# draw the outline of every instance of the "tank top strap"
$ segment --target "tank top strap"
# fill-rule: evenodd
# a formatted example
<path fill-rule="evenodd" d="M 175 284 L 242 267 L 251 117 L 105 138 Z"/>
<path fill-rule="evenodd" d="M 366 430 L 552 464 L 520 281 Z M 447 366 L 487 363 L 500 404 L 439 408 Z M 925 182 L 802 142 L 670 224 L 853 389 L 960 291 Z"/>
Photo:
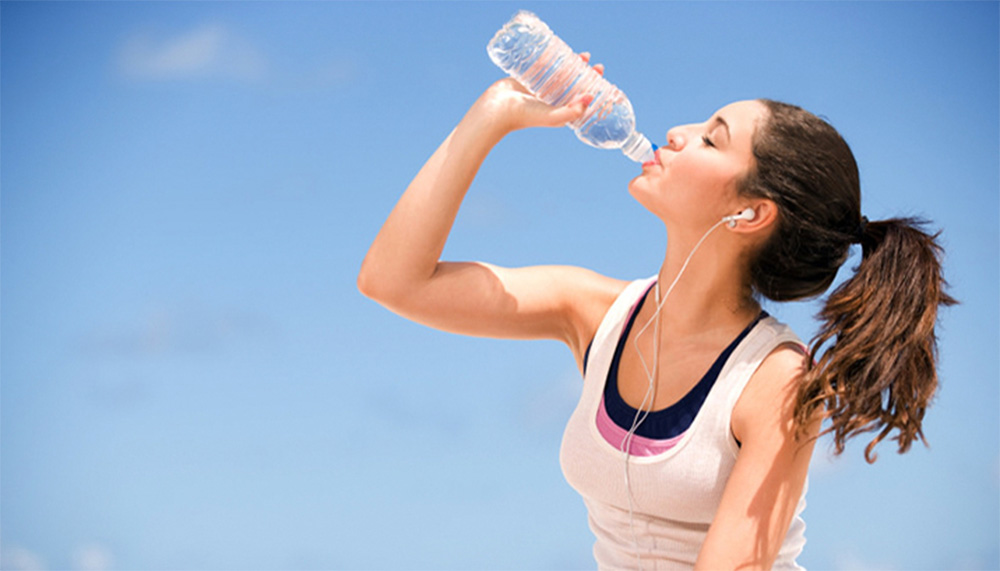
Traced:
<path fill-rule="evenodd" d="M 612 304 L 606 313 L 595 334 L 586 357 L 584 381 L 585 386 L 594 385 L 603 388 L 607 372 L 613 358 L 617 342 L 633 308 L 636 304 L 656 281 L 657 275 L 652 277 L 636 280 L 627 285 Z"/>
<path fill-rule="evenodd" d="M 804 347 L 803 343 L 790 327 L 778 321 L 771 315 L 761 320 L 749 335 L 738 345 L 721 371 L 716 385 L 703 406 L 702 414 L 717 423 L 714 432 L 717 436 L 724 436 L 734 453 L 738 451 L 738 444 L 731 431 L 732 413 L 750 380 L 765 358 L 781 345 L 789 343 Z"/>

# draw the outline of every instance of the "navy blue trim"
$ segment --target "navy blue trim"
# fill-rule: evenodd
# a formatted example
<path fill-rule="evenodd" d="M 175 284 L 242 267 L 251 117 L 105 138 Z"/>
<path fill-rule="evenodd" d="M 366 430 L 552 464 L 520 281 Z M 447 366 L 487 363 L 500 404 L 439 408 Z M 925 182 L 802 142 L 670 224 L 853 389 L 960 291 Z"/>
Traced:
<path fill-rule="evenodd" d="M 738 345 L 749 333 L 759 321 L 768 316 L 766 310 L 761 313 L 724 349 L 697 385 L 693 388 L 676 403 L 664 409 L 650 412 L 634 433 L 650 439 L 666 439 L 678 436 L 690 427 L 729 357 Z M 627 339 L 635 320 L 648 294 L 648 289 L 636 306 L 619 339 L 608 374 L 604 391 L 604 402 L 609 417 L 622 429 L 627 430 L 631 428 L 638 411 L 623 400 L 618 387 L 618 372 L 620 360 Z"/>

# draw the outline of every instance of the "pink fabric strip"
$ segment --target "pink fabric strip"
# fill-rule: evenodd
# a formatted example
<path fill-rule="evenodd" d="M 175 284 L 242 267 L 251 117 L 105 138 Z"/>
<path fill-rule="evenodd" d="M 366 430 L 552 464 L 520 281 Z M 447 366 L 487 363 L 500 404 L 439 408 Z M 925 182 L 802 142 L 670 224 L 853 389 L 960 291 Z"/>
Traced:
<path fill-rule="evenodd" d="M 658 440 L 632 434 L 629 453 L 634 456 L 652 456 L 664 453 L 672 448 L 680 441 L 684 433 L 669 439 Z M 602 396 L 596 419 L 596 423 L 598 430 L 606 441 L 617 449 L 621 450 L 624 442 L 628 435 L 628 431 L 620 427 L 611 419 L 606 410 L 603 396 Z"/>

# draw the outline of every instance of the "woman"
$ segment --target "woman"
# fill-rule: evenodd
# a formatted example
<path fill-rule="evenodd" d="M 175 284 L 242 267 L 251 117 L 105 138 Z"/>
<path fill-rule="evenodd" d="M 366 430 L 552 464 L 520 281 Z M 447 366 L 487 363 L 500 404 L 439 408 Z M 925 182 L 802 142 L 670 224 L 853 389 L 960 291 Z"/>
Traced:
<path fill-rule="evenodd" d="M 442 330 L 476 336 L 559 339 L 569 346 L 584 377 L 584 392 L 564 435 L 561 457 L 566 478 L 583 495 L 597 540 L 593 551 L 600 568 L 793 568 L 803 545 L 801 511 L 810 455 L 824 417 L 840 453 L 848 436 L 878 430 L 865 455 L 873 462 L 873 447 L 895 429 L 901 452 L 921 435 L 921 420 L 936 385 L 934 324 L 938 305 L 952 301 L 943 291 L 937 244 L 910 220 L 867 222 L 861 215 L 857 168 L 848 147 L 829 125 L 799 108 L 769 101 L 742 101 L 725 106 L 705 122 L 670 129 L 666 144 L 628 186 L 633 197 L 665 223 L 669 238 L 664 262 L 655 278 L 626 282 L 576 267 L 545 266 L 510 269 L 483 263 L 442 262 L 438 260 L 464 196 L 487 153 L 509 132 L 530 127 L 563 125 L 583 114 L 589 98 L 555 109 L 536 99 L 508 78 L 488 88 L 414 178 L 372 244 L 358 277 L 360 291 L 402 316 Z M 861 242 L 865 256 L 854 277 L 832 294 L 822 314 L 823 327 L 810 349 L 759 307 L 758 295 L 779 301 L 817 296 L 829 288 L 852 243 Z"/>

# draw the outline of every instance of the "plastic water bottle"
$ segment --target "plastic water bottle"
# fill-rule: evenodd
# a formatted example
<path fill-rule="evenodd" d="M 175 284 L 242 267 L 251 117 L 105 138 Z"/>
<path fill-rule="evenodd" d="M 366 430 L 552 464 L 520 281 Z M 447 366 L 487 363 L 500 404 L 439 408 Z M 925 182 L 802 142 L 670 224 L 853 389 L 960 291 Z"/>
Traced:
<path fill-rule="evenodd" d="M 635 115 L 630 102 L 624 94 L 586 63 L 542 21 L 533 13 L 521 10 L 497 32 L 486 48 L 494 63 L 525 86 L 531 93 L 546 103 L 556 106 L 562 105 L 583 94 L 590 94 L 595 97 L 582 117 L 568 125 L 583 142 L 598 148 L 621 148 L 623 153 L 634 161 L 642 163 L 653 159 L 654 147 L 647 138 L 635 129 Z"/>

